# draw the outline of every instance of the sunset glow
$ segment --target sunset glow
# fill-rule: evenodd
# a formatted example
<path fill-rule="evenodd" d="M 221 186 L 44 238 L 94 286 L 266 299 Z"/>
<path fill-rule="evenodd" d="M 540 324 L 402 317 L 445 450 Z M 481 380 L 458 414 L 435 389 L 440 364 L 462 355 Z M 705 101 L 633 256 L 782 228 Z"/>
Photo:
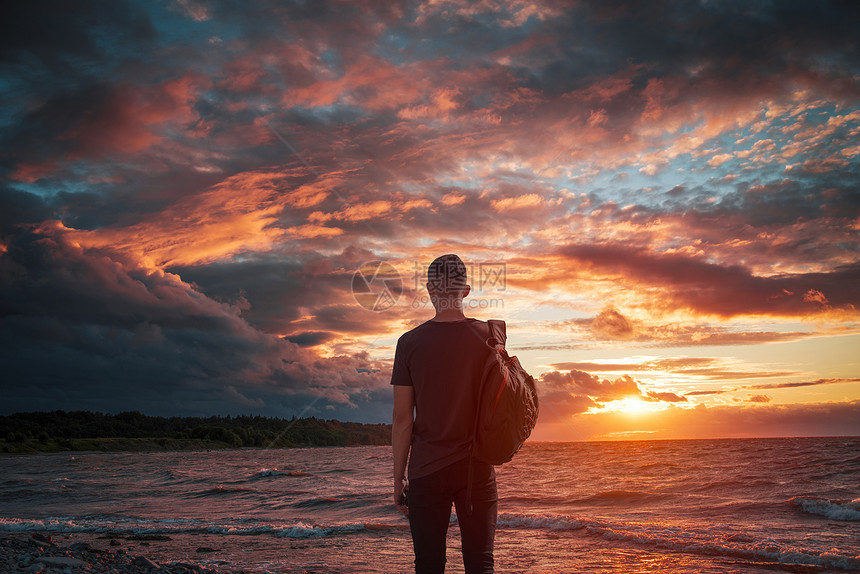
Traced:
<path fill-rule="evenodd" d="M 142 412 L 161 415 L 261 414 L 389 423 L 391 365 L 397 336 L 433 315 L 424 288 L 426 265 L 439 254 L 457 252 L 471 268 L 467 315 L 508 321 L 509 349 L 537 379 L 543 407 L 534 440 L 555 440 L 860 434 L 860 70 L 853 9 L 751 4 L 742 10 L 720 2 L 691 4 L 510 2 L 332 3 L 324 10 L 295 4 L 259 9 L 191 1 L 117 4 L 90 14 L 60 5 L 43 31 L 37 7 L 18 6 L 20 26 L 4 49 L 0 221 L 0 356 L 5 412 L 63 409 Z M 382 262 L 394 269 L 356 294 L 356 272 Z"/>

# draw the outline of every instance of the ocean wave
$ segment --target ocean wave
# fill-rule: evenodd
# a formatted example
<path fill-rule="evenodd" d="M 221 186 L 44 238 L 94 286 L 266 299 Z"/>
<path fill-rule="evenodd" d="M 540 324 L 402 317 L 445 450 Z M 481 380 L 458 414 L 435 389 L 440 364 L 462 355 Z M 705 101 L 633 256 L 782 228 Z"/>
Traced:
<path fill-rule="evenodd" d="M 607 539 L 668 550 L 708 556 L 723 556 L 742 559 L 783 564 L 797 564 L 835 569 L 854 570 L 860 569 L 860 556 L 840 555 L 836 550 L 825 552 L 813 549 L 805 549 L 755 537 L 744 533 L 726 533 L 724 527 L 695 530 L 679 526 L 639 523 L 623 523 L 557 515 L 500 514 L 497 526 L 512 528 L 529 528 L 559 530 L 583 530 L 589 534 Z"/>
<path fill-rule="evenodd" d="M 671 497 L 671 495 L 663 494 L 658 494 L 640 491 L 613 490 L 602 491 L 590 496 L 578 500 L 572 501 L 578 504 L 591 504 L 608 505 L 623 504 L 627 505 L 635 503 L 641 503 L 654 501 Z"/>
<path fill-rule="evenodd" d="M 352 502 L 356 499 L 349 497 L 336 497 L 332 496 L 330 497 L 317 497 L 299 501 L 292 504 L 291 506 L 295 508 L 311 508 L 329 506 L 344 503 Z"/>
<path fill-rule="evenodd" d="M 505 528 L 538 528 L 554 530 L 575 530 L 583 528 L 587 525 L 580 520 L 565 516 L 533 514 L 521 514 L 503 513 L 498 516 L 497 522 L 497 526 Z"/>
<path fill-rule="evenodd" d="M 312 538 L 323 537 L 360 531 L 365 529 L 365 523 L 355 523 L 335 526 L 315 525 L 303 523 L 299 523 L 288 527 L 280 529 L 274 533 L 277 537 L 292 538 Z"/>
<path fill-rule="evenodd" d="M 219 485 L 214 487 L 194 492 L 190 492 L 183 495 L 186 498 L 205 498 L 213 496 L 238 496 L 250 494 L 261 494 L 257 489 L 237 486 L 225 486 Z"/>
<path fill-rule="evenodd" d="M 281 470 L 274 468 L 276 469 L 262 469 L 253 475 L 253 478 L 259 478 L 280 476 L 295 477 L 307 477 L 312 475 L 306 472 L 293 470 Z"/>
<path fill-rule="evenodd" d="M 755 489 L 770 489 L 780 485 L 777 480 L 766 478 L 751 479 L 746 477 L 735 477 L 703 482 L 695 476 L 691 476 L 689 482 L 688 488 L 690 492 L 703 493 L 718 495 L 723 493 L 731 495 L 736 492 L 739 488 L 749 491 Z"/>
<path fill-rule="evenodd" d="M 849 501 L 837 501 L 820 498 L 816 498 L 794 497 L 789 501 L 806 513 L 823 516 L 833 520 L 842 521 L 860 521 L 860 498 Z"/>
<path fill-rule="evenodd" d="M 171 469 L 163 469 L 159 470 L 155 477 L 155 484 L 161 486 L 172 486 L 183 485 L 204 484 L 210 480 L 210 475 L 199 475 L 187 469 L 181 468 L 173 468 Z"/>
<path fill-rule="evenodd" d="M 112 534 L 118 536 L 150 534 L 174 535 L 185 534 L 215 534 L 248 536 L 268 534 L 276 537 L 297 539 L 327 537 L 364 531 L 376 531 L 388 529 L 398 529 L 400 525 L 390 525 L 379 523 L 355 522 L 328 525 L 299 521 L 292 523 L 268 523 L 249 520 L 238 520 L 230 522 L 207 522 L 190 519 L 174 519 L 152 520 L 148 519 L 95 517 L 83 518 L 58 517 L 39 520 L 16 518 L 0 518 L 0 532 L 42 532 Z"/>
<path fill-rule="evenodd" d="M 666 493 L 654 493 L 642 491 L 624 490 L 606 490 L 580 498 L 572 498 L 568 495 L 542 495 L 538 496 L 526 494 L 520 494 L 504 497 L 503 502 L 513 504 L 540 504 L 549 507 L 563 505 L 592 506 L 613 506 L 617 505 L 627 507 L 631 505 L 648 503 L 678 498 L 678 495 Z"/>

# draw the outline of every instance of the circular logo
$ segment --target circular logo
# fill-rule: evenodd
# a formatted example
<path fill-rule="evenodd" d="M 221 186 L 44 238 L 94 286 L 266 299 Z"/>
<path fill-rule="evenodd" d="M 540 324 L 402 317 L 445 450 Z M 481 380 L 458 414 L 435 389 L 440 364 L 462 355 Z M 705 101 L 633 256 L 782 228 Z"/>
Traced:
<path fill-rule="evenodd" d="M 357 303 L 367 310 L 374 311 L 384 311 L 395 305 L 403 291 L 403 283 L 400 275 L 392 265 L 384 261 L 373 261 L 362 264 L 354 274 L 352 281 L 352 294 Z"/>

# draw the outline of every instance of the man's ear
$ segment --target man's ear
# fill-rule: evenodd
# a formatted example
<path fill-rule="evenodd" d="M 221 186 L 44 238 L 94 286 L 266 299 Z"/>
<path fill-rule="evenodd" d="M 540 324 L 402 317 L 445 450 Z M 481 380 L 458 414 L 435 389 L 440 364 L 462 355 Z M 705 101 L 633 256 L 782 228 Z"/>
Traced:
<path fill-rule="evenodd" d="M 467 284 L 464 289 L 463 292 L 463 298 L 467 297 L 469 294 L 471 290 L 471 289 L 470 285 Z"/>

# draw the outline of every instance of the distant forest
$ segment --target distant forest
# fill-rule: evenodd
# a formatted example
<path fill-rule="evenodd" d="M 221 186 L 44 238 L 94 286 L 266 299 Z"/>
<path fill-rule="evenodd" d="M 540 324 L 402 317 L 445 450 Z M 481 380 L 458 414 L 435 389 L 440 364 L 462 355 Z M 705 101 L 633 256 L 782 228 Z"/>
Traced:
<path fill-rule="evenodd" d="M 165 417 L 148 416 L 138 412 L 124 412 L 117 414 L 83 411 L 22 412 L 0 417 L 0 452 L 15 453 L 98 450 L 102 451 L 181 450 L 185 449 L 254 447 L 259 448 L 272 448 L 373 445 L 390 445 L 391 427 L 386 424 L 366 424 L 319 419 L 314 417 L 285 419 L 259 416 Z"/>

